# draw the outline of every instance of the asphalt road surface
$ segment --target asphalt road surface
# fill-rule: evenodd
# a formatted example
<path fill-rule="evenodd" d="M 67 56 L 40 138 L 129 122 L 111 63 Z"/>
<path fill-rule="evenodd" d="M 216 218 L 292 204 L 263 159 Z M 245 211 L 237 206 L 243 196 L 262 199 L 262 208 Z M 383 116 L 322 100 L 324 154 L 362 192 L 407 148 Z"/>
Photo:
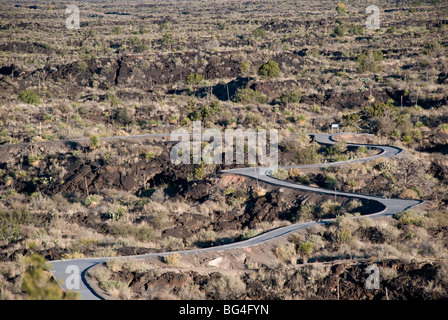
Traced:
<path fill-rule="evenodd" d="M 296 184 L 271 177 L 273 168 L 251 168 L 234 169 L 222 171 L 223 174 L 233 174 L 245 176 L 267 183 L 278 186 L 336 196 L 341 196 L 376 201 L 382 205 L 383 210 L 371 214 L 355 217 L 360 218 L 367 217 L 376 218 L 389 216 L 423 203 L 424 202 L 420 200 L 386 199 L 380 197 L 354 193 L 342 192 Z M 51 261 L 51 272 L 61 287 L 65 290 L 69 289 L 79 292 L 82 300 L 94 300 L 101 299 L 87 283 L 85 275 L 88 269 L 98 264 L 104 263 L 112 259 L 121 259 L 158 257 L 174 253 L 175 252 L 166 252 L 134 256 L 103 258 L 91 258 Z M 244 241 L 208 248 L 177 251 L 180 255 L 198 254 L 205 252 L 222 252 L 228 250 L 244 248 L 258 245 L 298 230 L 308 228 L 314 225 L 330 223 L 333 219 L 308 222 L 294 224 L 269 231 Z M 391 158 L 402 152 L 400 148 L 388 146 L 353 144 L 346 144 L 353 147 L 365 146 L 371 149 L 381 150 L 380 154 L 370 157 L 340 162 L 308 165 L 286 166 L 281 168 L 287 169 L 294 168 L 318 168 L 330 166 L 337 166 L 348 163 L 369 161 L 378 157 Z M 169 137 L 169 134 L 148 134 L 146 135 L 100 138 L 105 141 L 124 139 L 140 139 Z M 321 144 L 331 145 L 335 143 L 334 135 L 329 134 L 318 133 L 309 135 L 315 136 L 315 141 Z M 78 270 L 81 281 L 78 289 L 70 287 L 76 283 L 75 279 Z M 87 137 L 73 140 L 61 141 L 59 142 L 75 142 L 88 141 Z M 37 144 L 55 143 L 54 142 L 42 142 Z"/>

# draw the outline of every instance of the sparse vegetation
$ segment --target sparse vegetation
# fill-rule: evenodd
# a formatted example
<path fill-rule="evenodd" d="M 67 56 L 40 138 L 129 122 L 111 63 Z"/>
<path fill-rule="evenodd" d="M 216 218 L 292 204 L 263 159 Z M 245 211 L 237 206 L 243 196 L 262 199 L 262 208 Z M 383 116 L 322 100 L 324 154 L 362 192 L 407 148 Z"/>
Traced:
<path fill-rule="evenodd" d="M 199 254 L 196 262 L 186 256 L 161 258 L 148 265 L 133 264 L 144 276 L 137 278 L 127 263 L 110 262 L 92 271 L 92 278 L 109 297 L 120 299 L 142 298 L 245 299 L 372 299 L 359 287 L 366 266 L 374 260 L 386 271 L 382 286 L 389 289 L 389 299 L 430 299 L 446 297 L 446 206 L 448 198 L 446 160 L 448 125 L 447 101 L 446 6 L 442 0 L 400 4 L 390 0 L 378 0 L 382 19 L 388 23 L 376 31 L 365 28 L 365 6 L 355 2 L 339 3 L 331 1 L 259 1 L 255 3 L 169 2 L 165 4 L 150 0 L 143 6 L 138 2 L 119 3 L 81 2 L 81 30 L 67 30 L 54 15 L 62 7 L 37 0 L 28 5 L 3 0 L 0 9 L 0 97 L 0 299 L 68 298 L 52 283 L 43 259 L 34 257 L 35 252 L 50 260 L 136 255 L 215 246 L 251 238 L 263 232 L 293 223 L 340 217 L 335 223 L 302 230 L 292 242 L 283 237 L 262 255 L 245 253 L 246 259 L 228 261 L 228 253 L 222 255 L 223 260 Z M 335 162 L 377 155 L 377 151 L 366 147 L 352 148 L 342 141 L 328 148 L 313 142 L 306 132 L 331 132 L 331 125 L 338 122 L 344 140 L 365 144 L 389 145 L 405 149 L 398 157 L 322 168 L 280 169 L 273 174 L 276 178 L 317 188 L 374 195 L 394 199 L 422 199 L 427 203 L 384 220 L 351 219 L 352 215 L 368 214 L 377 209 L 374 203 L 272 186 L 250 178 L 220 174 L 221 170 L 242 167 L 234 164 L 172 164 L 169 154 L 172 145 L 166 137 L 146 138 L 147 133 L 168 134 L 179 128 L 189 131 L 193 121 L 202 121 L 203 129 L 279 130 L 279 166 Z M 214 260 L 216 275 L 202 272 L 194 277 L 188 271 L 204 270 Z M 164 290 L 153 289 L 154 278 L 163 283 Z M 166 280 L 180 277 L 178 288 Z M 353 136 L 349 132 L 373 134 Z M 97 22 L 106 16 L 107 24 Z M 256 147 L 246 142 L 245 149 Z"/>

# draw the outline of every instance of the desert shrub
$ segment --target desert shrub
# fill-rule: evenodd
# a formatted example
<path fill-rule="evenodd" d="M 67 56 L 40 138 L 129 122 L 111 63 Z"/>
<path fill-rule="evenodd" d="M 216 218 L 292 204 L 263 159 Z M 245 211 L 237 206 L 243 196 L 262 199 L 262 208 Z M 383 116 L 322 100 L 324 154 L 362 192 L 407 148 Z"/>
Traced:
<path fill-rule="evenodd" d="M 394 172 L 396 169 L 395 165 L 392 163 L 387 159 L 383 159 L 382 161 L 381 159 L 375 167 L 376 168 L 382 172 L 389 173 Z"/>
<path fill-rule="evenodd" d="M 162 239 L 162 240 L 160 243 L 161 245 L 164 250 L 170 250 L 170 251 L 182 249 L 184 246 L 182 239 L 169 236 Z"/>
<path fill-rule="evenodd" d="M 118 205 L 113 205 L 109 208 L 108 215 L 109 219 L 116 221 L 120 220 L 122 216 L 126 213 L 126 208 Z"/>
<path fill-rule="evenodd" d="M 148 226 L 141 226 L 137 228 L 135 228 L 133 234 L 134 238 L 138 240 L 143 242 L 150 241 L 154 240 L 157 236 L 156 233 L 153 228 L 152 228 Z"/>
<path fill-rule="evenodd" d="M 444 133 L 448 134 L 448 123 L 442 123 L 444 124 L 440 124 L 438 128 L 439 131 Z"/>
<path fill-rule="evenodd" d="M 346 151 L 347 151 L 347 143 L 344 141 L 340 141 L 327 148 L 327 152 L 329 156 L 339 155 L 340 154 Z"/>
<path fill-rule="evenodd" d="M 244 233 L 241 238 L 243 239 L 241 240 L 244 240 L 249 239 L 258 235 L 260 233 L 255 229 L 250 229 Z"/>
<path fill-rule="evenodd" d="M 367 108 L 367 115 L 371 117 L 394 116 L 397 115 L 398 111 L 399 111 L 397 107 L 393 105 L 393 100 L 391 100 L 386 103 L 377 103 Z"/>
<path fill-rule="evenodd" d="M 204 80 L 204 78 L 201 74 L 197 73 L 193 73 L 195 74 L 189 74 L 186 79 L 186 84 L 191 85 L 196 85 L 200 83 L 200 82 Z"/>
<path fill-rule="evenodd" d="M 338 243 L 351 243 L 354 238 L 350 229 L 345 227 L 341 229 L 340 229 L 337 234 L 337 239 Z"/>
<path fill-rule="evenodd" d="M 27 207 L 23 205 L 17 205 L 12 210 L 4 211 L 0 211 L 0 240 L 7 240 L 8 242 L 12 241 L 16 241 L 22 238 L 22 231 L 21 226 L 26 225 L 34 221 Z"/>
<path fill-rule="evenodd" d="M 133 119 L 133 117 L 135 113 L 135 108 L 134 110 L 130 108 L 126 107 L 121 107 L 123 108 L 119 108 L 116 112 L 115 118 L 120 124 L 127 125 L 131 123 Z"/>
<path fill-rule="evenodd" d="M 224 275 L 210 280 L 205 289 L 207 295 L 212 297 L 216 299 L 224 299 L 229 300 L 238 299 L 242 297 L 246 290 L 246 284 L 241 280 L 239 276 L 232 276 Z"/>
<path fill-rule="evenodd" d="M 251 74 L 252 72 L 252 63 L 250 61 L 246 60 L 242 62 L 240 67 L 240 71 L 243 76 L 247 76 Z"/>
<path fill-rule="evenodd" d="M 297 251 L 304 255 L 308 255 L 312 252 L 313 248 L 313 243 L 309 242 L 302 242 L 304 243 L 300 243 L 297 247 Z"/>
<path fill-rule="evenodd" d="M 294 220 L 298 222 L 312 221 L 314 219 L 314 215 L 316 210 L 316 207 L 310 204 L 304 204 L 306 205 L 302 205 L 295 216 L 294 215 Z"/>
<path fill-rule="evenodd" d="M 351 35 L 364 35 L 364 30 L 363 26 L 359 25 L 351 24 L 349 27 L 349 31 Z"/>
<path fill-rule="evenodd" d="M 419 191 L 414 188 L 411 189 L 405 189 L 401 194 L 400 192 L 399 198 L 402 199 L 419 199 L 420 197 Z"/>
<path fill-rule="evenodd" d="M 276 170 L 271 174 L 274 178 L 282 180 L 287 180 L 289 178 L 289 174 L 287 170 L 282 168 L 280 168 Z"/>
<path fill-rule="evenodd" d="M 34 91 L 30 90 L 24 90 L 19 93 L 19 100 L 24 103 L 38 106 L 41 102 L 41 101 L 38 95 Z"/>
<path fill-rule="evenodd" d="M 86 71 L 88 67 L 88 66 L 87 62 L 86 62 L 82 60 L 81 60 L 77 62 L 76 63 L 74 66 L 75 69 L 79 71 Z"/>
<path fill-rule="evenodd" d="M 97 205 L 100 199 L 101 198 L 97 195 L 89 195 L 84 201 L 85 206 L 88 207 L 93 207 Z"/>
<path fill-rule="evenodd" d="M 438 57 L 444 54 L 445 48 L 438 42 L 430 42 L 425 45 L 425 47 L 424 51 L 426 55 Z"/>
<path fill-rule="evenodd" d="M 252 89 L 246 88 L 244 89 L 239 89 L 236 94 L 235 100 L 239 103 L 246 104 L 257 104 L 266 103 L 268 99 L 265 95 L 258 91 Z"/>
<path fill-rule="evenodd" d="M 336 188 L 338 181 L 335 175 L 331 173 L 328 173 L 325 178 L 325 183 L 326 187 L 332 189 Z"/>
<path fill-rule="evenodd" d="M 395 25 L 391 25 L 386 31 L 386 33 L 390 34 L 394 34 L 397 30 L 397 26 Z"/>
<path fill-rule="evenodd" d="M 382 70 L 383 54 L 381 51 L 377 51 L 367 50 L 362 53 L 361 53 L 357 59 L 359 72 L 365 73 L 366 72 L 378 72 Z"/>
<path fill-rule="evenodd" d="M 328 200 L 321 204 L 320 209 L 320 214 L 323 216 L 330 214 L 333 215 L 337 214 L 341 206 L 340 204 L 332 200 Z"/>
<path fill-rule="evenodd" d="M 257 38 L 263 39 L 266 38 L 267 32 L 266 34 L 266 30 L 262 28 L 257 28 L 259 29 L 255 29 L 253 32 L 254 37 Z"/>
<path fill-rule="evenodd" d="M 338 3 L 336 7 L 336 11 L 341 14 L 344 13 L 348 12 L 347 11 L 347 8 L 345 4 L 341 3 Z"/>
<path fill-rule="evenodd" d="M 227 23 L 223 22 L 219 22 L 217 25 L 218 30 L 226 30 L 228 27 Z"/>
<path fill-rule="evenodd" d="M 154 152 L 149 151 L 145 153 L 145 159 L 148 159 L 149 160 L 154 158 L 155 156 Z"/>
<path fill-rule="evenodd" d="M 300 169 L 296 168 L 291 168 L 289 171 L 289 176 L 294 179 L 301 176 L 303 174 Z"/>
<path fill-rule="evenodd" d="M 263 77 L 271 78 L 278 77 L 280 74 L 280 68 L 276 61 L 270 60 L 268 62 L 259 66 L 258 70 L 258 74 Z"/>
<path fill-rule="evenodd" d="M 293 243 L 289 243 L 284 245 L 278 246 L 276 247 L 274 252 L 278 259 L 279 259 L 284 262 L 291 262 L 294 257 L 295 259 L 296 253 L 295 246 Z"/>
<path fill-rule="evenodd" d="M 262 124 L 263 120 L 262 115 L 258 113 L 254 113 L 250 112 L 246 114 L 245 118 L 245 122 L 256 126 Z"/>
<path fill-rule="evenodd" d="M 345 35 L 346 29 L 344 25 L 342 24 L 337 24 L 333 31 L 332 35 L 336 37 L 343 37 Z"/>
<path fill-rule="evenodd" d="M 27 157 L 27 159 L 28 163 L 32 166 L 38 166 L 38 165 L 41 159 L 42 161 L 42 156 L 41 156 L 37 154 L 32 154 Z"/>
<path fill-rule="evenodd" d="M 169 265 L 177 266 L 180 265 L 180 255 L 177 253 L 172 254 L 163 256 L 163 262 L 164 262 Z"/>
<path fill-rule="evenodd" d="M 292 91 L 292 92 L 284 94 L 280 97 L 280 102 L 285 105 L 286 105 L 289 103 L 299 103 L 302 97 L 302 94 L 299 92 L 301 91 Z"/>
<path fill-rule="evenodd" d="M 356 154 L 362 155 L 367 154 L 368 150 L 367 147 L 363 146 L 359 146 L 361 147 L 358 147 L 356 152 L 358 153 Z"/>
<path fill-rule="evenodd" d="M 144 43 L 142 41 L 139 37 L 136 36 L 133 36 L 128 39 L 128 45 L 133 47 L 138 46 Z"/>
<path fill-rule="evenodd" d="M 347 206 L 348 211 L 349 210 L 352 211 L 361 207 L 362 207 L 362 202 L 360 200 L 356 199 L 351 199 Z"/>
<path fill-rule="evenodd" d="M 319 163 L 321 159 L 321 155 L 317 152 L 314 146 L 308 146 L 310 147 L 301 148 L 295 155 L 293 159 L 294 162 L 298 164 L 312 164 Z"/>
<path fill-rule="evenodd" d="M 397 219 L 400 224 L 405 225 L 414 225 L 419 226 L 423 223 L 424 216 L 412 210 L 408 210 L 408 211 L 401 212 L 396 214 L 393 218 Z"/>
<path fill-rule="evenodd" d="M 100 139 L 97 135 L 91 135 L 89 138 L 89 145 L 90 149 L 94 150 L 95 149 L 99 148 L 101 144 Z"/>
<path fill-rule="evenodd" d="M 205 167 L 203 161 L 202 163 L 198 165 L 194 165 L 192 171 L 193 178 L 197 180 L 201 180 L 205 178 L 206 176 Z"/>
<path fill-rule="evenodd" d="M 173 33 L 171 31 L 167 31 L 159 41 L 162 45 L 167 45 L 173 42 Z"/>
<path fill-rule="evenodd" d="M 316 113 L 314 114 L 318 114 L 320 113 L 320 109 L 319 106 L 315 105 L 311 106 L 311 112 Z"/>
<path fill-rule="evenodd" d="M 99 282 L 99 287 L 104 290 L 108 294 L 113 297 L 116 297 L 124 300 L 128 300 L 131 299 L 132 295 L 132 291 L 131 290 L 126 283 L 116 280 L 109 280 L 105 281 Z"/>
<path fill-rule="evenodd" d="M 123 31 L 121 27 L 120 26 L 116 26 L 112 28 L 112 33 L 116 35 L 119 35 L 123 33 Z"/>

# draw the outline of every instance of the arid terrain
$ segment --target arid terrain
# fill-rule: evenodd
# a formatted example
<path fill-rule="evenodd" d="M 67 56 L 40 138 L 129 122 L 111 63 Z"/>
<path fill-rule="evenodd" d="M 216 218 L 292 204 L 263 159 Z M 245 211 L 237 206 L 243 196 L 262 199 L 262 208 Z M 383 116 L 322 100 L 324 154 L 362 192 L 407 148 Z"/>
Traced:
<path fill-rule="evenodd" d="M 371 4 L 380 7 L 380 28 L 368 29 L 365 1 L 217 1 L 206 0 L 76 1 L 80 14 L 80 29 L 67 29 L 67 3 L 59 1 L 0 1 L 0 299 L 72 299 L 78 297 L 57 287 L 45 263 L 57 260 L 98 257 L 117 257 L 212 247 L 241 241 L 280 227 L 302 222 L 336 218 L 332 223 L 295 232 L 256 247 L 218 253 L 201 253 L 107 262 L 88 270 L 88 283 L 105 299 L 400 299 L 447 299 L 448 291 L 448 4 L 444 1 L 374 0 Z M 349 218 L 382 211 L 377 202 L 285 188 L 235 174 L 222 174 L 221 170 L 251 166 L 247 164 L 173 164 L 169 155 L 174 143 L 165 137 L 140 138 L 134 136 L 158 133 L 169 134 L 178 128 L 191 132 L 193 121 L 201 121 L 203 129 L 279 130 L 279 166 L 325 164 L 375 156 L 379 151 L 364 147 L 347 147 L 347 142 L 394 146 L 405 150 L 395 157 L 319 168 L 281 169 L 273 174 L 277 179 L 330 190 L 401 199 L 424 199 L 424 204 L 388 218 Z M 331 124 L 340 125 L 339 143 L 329 146 L 316 143 L 307 133 L 332 131 Z M 381 289 L 366 290 L 366 268 L 374 263 L 381 268 Z"/>

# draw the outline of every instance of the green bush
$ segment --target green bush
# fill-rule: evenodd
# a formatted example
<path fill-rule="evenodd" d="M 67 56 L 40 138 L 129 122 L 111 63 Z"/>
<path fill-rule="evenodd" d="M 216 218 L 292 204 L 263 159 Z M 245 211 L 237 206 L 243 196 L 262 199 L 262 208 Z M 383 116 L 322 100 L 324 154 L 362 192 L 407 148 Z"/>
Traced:
<path fill-rule="evenodd" d="M 257 38 L 263 39 L 266 38 L 267 33 L 265 32 L 267 31 L 261 28 L 254 30 L 253 33 L 254 37 Z"/>
<path fill-rule="evenodd" d="M 305 255 L 309 255 L 312 252 L 313 248 L 313 243 L 309 242 L 302 242 L 304 243 L 300 243 L 297 248 L 297 251 Z"/>
<path fill-rule="evenodd" d="M 336 37 L 341 37 L 345 36 L 346 29 L 344 25 L 342 24 L 338 24 L 334 29 L 332 35 Z"/>
<path fill-rule="evenodd" d="M 249 230 L 242 235 L 242 240 L 244 240 L 249 239 L 258 235 L 258 231 L 255 229 L 251 229 Z"/>
<path fill-rule="evenodd" d="M 204 78 L 201 74 L 195 73 L 187 76 L 186 80 L 186 84 L 191 85 L 196 85 L 200 83 L 200 82 L 204 80 Z"/>
<path fill-rule="evenodd" d="M 282 180 L 287 180 L 289 177 L 289 173 L 286 169 L 280 168 L 270 174 L 274 177 L 274 178 Z"/>
<path fill-rule="evenodd" d="M 275 61 L 271 60 L 268 61 L 268 62 L 259 66 L 258 70 L 258 74 L 263 77 L 271 78 L 278 77 L 280 74 L 280 70 L 279 66 Z"/>
<path fill-rule="evenodd" d="M 314 146 L 310 146 L 310 147 L 303 148 L 298 151 L 295 155 L 293 159 L 293 161 L 297 164 L 312 164 L 319 163 L 321 159 L 321 155 L 317 153 Z"/>
<path fill-rule="evenodd" d="M 423 223 L 424 216 L 412 210 L 409 210 L 404 212 L 398 213 L 395 215 L 395 219 L 397 219 L 400 224 L 407 225 L 414 225 L 419 226 Z"/>
<path fill-rule="evenodd" d="M 285 105 L 289 103 L 299 103 L 302 97 L 302 94 L 298 91 L 292 91 L 292 92 L 284 94 L 280 97 L 280 102 Z"/>
<path fill-rule="evenodd" d="M 244 89 L 239 89 L 236 94 L 235 100 L 239 103 L 245 104 L 249 104 L 266 103 L 268 99 L 265 95 L 258 91 L 251 89 L 248 88 Z"/>
<path fill-rule="evenodd" d="M 38 95 L 34 91 L 30 90 L 24 90 L 19 93 L 19 100 L 24 103 L 29 104 L 36 105 L 36 106 L 40 104 L 41 102 L 41 101 Z"/>
<path fill-rule="evenodd" d="M 381 51 L 375 51 L 367 50 L 360 54 L 357 60 L 358 64 L 358 70 L 363 73 L 366 72 L 378 72 L 382 70 L 383 54 Z"/>
<path fill-rule="evenodd" d="M 258 113 L 254 113 L 250 112 L 246 114 L 245 118 L 245 122 L 246 122 L 255 126 L 260 125 L 262 124 L 263 120 L 262 116 Z"/>
<path fill-rule="evenodd" d="M 11 242 L 16 241 L 22 238 L 22 231 L 21 226 L 28 224 L 32 222 L 31 216 L 26 206 L 21 206 L 15 208 L 11 211 L 0 212 L 0 241 L 5 241 Z"/>
<path fill-rule="evenodd" d="M 123 32 L 122 28 L 120 26 L 116 26 L 112 28 L 112 33 L 116 35 L 121 35 Z"/>
<path fill-rule="evenodd" d="M 347 11 L 346 5 L 342 3 L 338 3 L 336 7 L 336 11 L 341 14 L 344 13 L 348 12 Z"/>
<path fill-rule="evenodd" d="M 94 150 L 95 149 L 99 148 L 101 144 L 100 139 L 97 135 L 91 135 L 89 138 L 89 145 L 90 149 Z"/>
<path fill-rule="evenodd" d="M 251 74 L 252 72 L 252 63 L 250 61 L 246 60 L 241 63 L 240 69 L 242 76 L 247 76 Z"/>
<path fill-rule="evenodd" d="M 330 173 L 326 175 L 325 179 L 325 183 L 327 188 L 334 189 L 337 185 L 338 180 L 337 179 L 335 175 L 331 173 Z"/>
<path fill-rule="evenodd" d="M 364 35 L 364 30 L 363 26 L 359 25 L 351 24 L 349 27 L 349 33 L 352 35 L 357 35 L 361 36 Z"/>
<path fill-rule="evenodd" d="M 95 195 L 89 195 L 84 201 L 85 206 L 88 207 L 93 207 L 98 204 L 99 200 L 100 200 L 99 196 Z"/>

